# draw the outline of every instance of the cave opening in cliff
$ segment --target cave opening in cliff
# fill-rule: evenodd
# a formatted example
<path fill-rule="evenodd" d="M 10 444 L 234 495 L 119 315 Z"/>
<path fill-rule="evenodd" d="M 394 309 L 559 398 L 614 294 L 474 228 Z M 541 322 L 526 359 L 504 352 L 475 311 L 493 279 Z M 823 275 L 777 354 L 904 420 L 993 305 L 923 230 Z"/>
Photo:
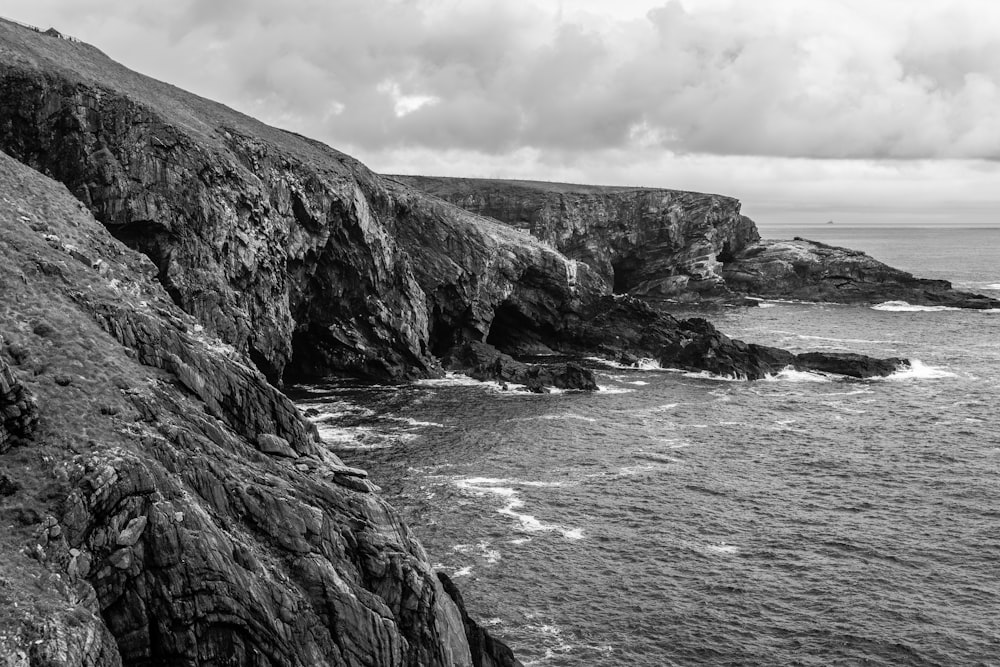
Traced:
<path fill-rule="evenodd" d="M 506 301 L 498 307 L 495 311 L 486 342 L 504 352 L 513 355 L 527 355 L 551 352 L 549 345 L 556 339 L 555 331 L 546 331 L 514 305 Z"/>
<path fill-rule="evenodd" d="M 173 283 L 169 274 L 172 250 L 177 244 L 168 231 L 159 223 L 149 220 L 135 220 L 120 226 L 107 225 L 108 229 L 114 237 L 129 247 L 147 256 L 158 269 L 157 278 L 174 303 L 183 309 L 182 296 L 180 289 Z"/>
<path fill-rule="evenodd" d="M 613 273 L 613 292 L 616 294 L 625 294 L 636 285 L 638 272 L 641 264 L 640 260 L 634 255 L 630 255 L 618 259 L 612 263 Z"/>

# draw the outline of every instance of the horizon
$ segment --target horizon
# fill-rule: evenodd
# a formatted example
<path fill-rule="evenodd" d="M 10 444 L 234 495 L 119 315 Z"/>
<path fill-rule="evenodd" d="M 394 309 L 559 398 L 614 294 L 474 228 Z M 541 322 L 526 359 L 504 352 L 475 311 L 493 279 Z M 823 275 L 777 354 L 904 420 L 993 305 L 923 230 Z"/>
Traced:
<path fill-rule="evenodd" d="M 15 0 L 3 11 L 12 21 L 55 30 L 94 45 L 125 66 L 229 106 L 269 124 L 315 138 L 353 156 L 377 172 L 663 188 L 724 194 L 740 199 L 745 213 L 761 225 L 796 225 L 805 221 L 849 220 L 856 224 L 1000 225 L 1000 198 L 995 187 L 1000 171 L 1000 37 L 987 30 L 990 14 L 1000 21 L 1000 8 L 978 0 L 864 3 L 859 0 L 823 0 L 804 5 L 773 0 L 750 4 L 727 0 L 576 2 L 571 9 L 556 0 L 537 0 L 513 8 L 495 0 L 459 3 L 340 0 L 319 6 L 305 2 L 181 3 L 168 7 L 138 4 L 122 10 L 106 0 L 35 2 Z"/>

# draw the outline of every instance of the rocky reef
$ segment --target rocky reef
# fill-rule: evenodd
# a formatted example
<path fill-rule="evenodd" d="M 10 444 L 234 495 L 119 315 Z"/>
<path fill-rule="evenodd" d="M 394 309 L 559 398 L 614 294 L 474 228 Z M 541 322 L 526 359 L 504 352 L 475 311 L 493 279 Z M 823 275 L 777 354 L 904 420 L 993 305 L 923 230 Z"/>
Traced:
<path fill-rule="evenodd" d="M 920 279 L 888 266 L 859 251 L 798 239 L 791 241 L 762 241 L 753 220 L 740 214 L 740 201 L 725 196 L 662 189 L 595 186 L 540 182 L 418 176 L 392 176 L 397 182 L 406 183 L 471 211 L 526 231 L 593 269 L 619 293 L 689 302 L 712 301 L 740 301 L 744 296 L 844 303 L 876 303 L 898 299 L 916 305 L 940 305 L 964 308 L 999 308 L 1000 300 L 956 290 L 946 281 Z"/>
<path fill-rule="evenodd" d="M 986 296 L 955 290 L 949 281 L 921 279 L 878 261 L 863 252 L 829 245 L 796 237 L 793 241 L 762 241 L 743 248 L 721 272 L 727 284 L 733 290 L 757 297 L 848 303 L 876 303 L 890 301 L 904 301 L 914 305 L 941 306 L 976 309 L 1000 309 L 1000 301 Z"/>

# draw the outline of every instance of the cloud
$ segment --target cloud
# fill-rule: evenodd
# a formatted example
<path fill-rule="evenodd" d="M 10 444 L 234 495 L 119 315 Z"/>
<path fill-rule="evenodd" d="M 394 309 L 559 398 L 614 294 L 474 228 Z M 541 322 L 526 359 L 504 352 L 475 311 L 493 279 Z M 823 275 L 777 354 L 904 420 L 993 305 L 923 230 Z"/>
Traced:
<path fill-rule="evenodd" d="M 403 148 L 452 149 L 498 154 L 529 148 L 555 152 L 570 160 L 591 150 L 656 148 L 677 153 L 863 159 L 1000 158 L 1000 35 L 989 27 L 1000 23 L 1000 7 L 991 2 L 816 0 L 804 3 L 769 0 L 672 0 L 658 4 L 633 2 L 617 17 L 592 0 L 573 12 L 558 2 L 415 0 L 233 0 L 115 3 L 102 0 L 60 3 L 69 29 L 79 25 L 113 53 L 122 44 L 126 64 L 139 57 L 141 69 L 264 118 L 361 152 Z"/>

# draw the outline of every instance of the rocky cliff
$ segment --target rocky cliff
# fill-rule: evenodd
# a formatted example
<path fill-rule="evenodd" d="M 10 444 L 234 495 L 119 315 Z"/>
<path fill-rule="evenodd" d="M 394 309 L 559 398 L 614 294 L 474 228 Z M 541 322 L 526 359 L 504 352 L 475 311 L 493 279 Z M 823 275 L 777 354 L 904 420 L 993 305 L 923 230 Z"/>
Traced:
<path fill-rule="evenodd" d="M 131 72 L 88 45 L 52 38 L 0 21 L 0 149 L 65 184 L 116 237 L 154 260 L 162 284 L 175 302 L 223 340 L 248 355 L 271 380 L 342 372 L 383 378 L 433 375 L 439 371 L 434 352 L 467 335 L 486 336 L 496 307 L 507 299 L 527 273 L 549 291 L 531 294 L 556 311 L 577 289 L 575 267 L 557 252 L 523 234 L 478 223 L 474 216 L 380 178 L 356 161 L 320 143 L 266 126 L 224 107 Z"/>
<path fill-rule="evenodd" d="M 392 176 L 393 180 L 410 185 L 480 215 L 491 217 L 527 232 L 592 268 L 619 293 L 661 297 L 685 298 L 726 293 L 720 267 L 734 254 L 760 238 L 752 220 L 740 214 L 740 202 L 732 197 L 663 189 L 595 186 L 520 181 L 414 176 Z"/>
<path fill-rule="evenodd" d="M 411 185 L 468 210 L 526 231 L 595 270 L 616 292 L 679 301 L 731 299 L 743 296 L 868 304 L 899 299 L 917 305 L 941 305 L 966 308 L 1000 308 L 998 299 L 954 290 L 948 281 L 923 280 L 883 264 L 861 252 L 798 239 L 791 241 L 761 241 L 754 222 L 740 213 L 740 203 L 732 197 L 661 189 L 575 185 L 542 182 L 393 175 L 393 180 Z"/>
<path fill-rule="evenodd" d="M 0 458 L 0 665 L 231 664 L 276 665 L 481 665 L 485 657 L 473 653 L 465 630 L 475 625 L 444 589 L 418 542 L 362 471 L 346 466 L 317 441 L 312 427 L 240 352 L 217 338 L 173 302 L 157 280 L 159 268 L 115 240 L 65 188 L 0 153 L 0 329 L 4 340 L 0 362 L 4 448 Z M 475 629 L 476 651 L 502 646 Z"/>

